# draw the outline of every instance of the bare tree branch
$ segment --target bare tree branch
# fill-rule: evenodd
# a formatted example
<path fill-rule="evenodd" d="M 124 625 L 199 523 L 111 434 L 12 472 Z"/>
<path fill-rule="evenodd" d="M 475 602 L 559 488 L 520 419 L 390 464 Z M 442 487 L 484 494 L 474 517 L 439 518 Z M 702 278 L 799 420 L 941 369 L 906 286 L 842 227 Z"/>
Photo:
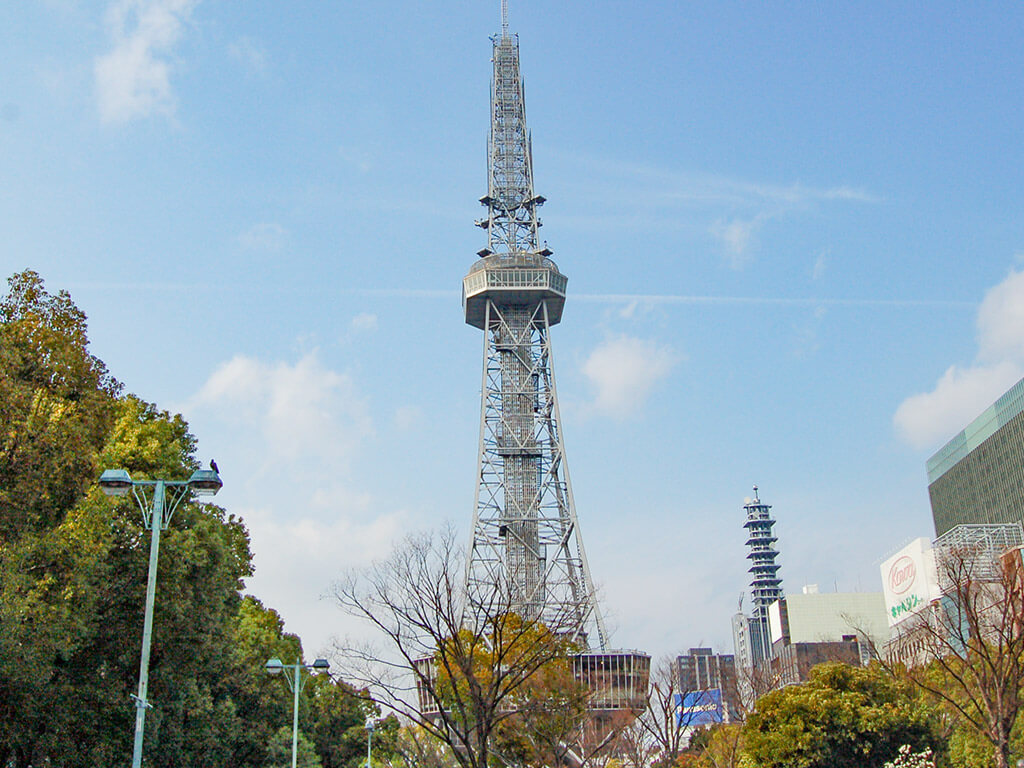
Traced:
<path fill-rule="evenodd" d="M 498 582 L 489 590 L 474 589 L 472 603 L 466 599 L 460 576 L 465 559 L 451 528 L 436 534 L 420 534 L 407 537 L 388 558 L 348 574 L 333 587 L 333 596 L 342 609 L 371 625 L 385 641 L 387 653 L 349 642 L 336 646 L 336 662 L 347 680 L 367 688 L 375 699 L 450 747 L 456 761 L 464 768 L 487 768 L 499 724 L 517 713 L 517 695 L 537 672 L 554 661 L 567 658 L 573 647 L 567 640 L 576 632 L 575 617 L 568 609 L 564 615 L 546 615 L 546 625 L 514 613 L 511 585 Z"/>

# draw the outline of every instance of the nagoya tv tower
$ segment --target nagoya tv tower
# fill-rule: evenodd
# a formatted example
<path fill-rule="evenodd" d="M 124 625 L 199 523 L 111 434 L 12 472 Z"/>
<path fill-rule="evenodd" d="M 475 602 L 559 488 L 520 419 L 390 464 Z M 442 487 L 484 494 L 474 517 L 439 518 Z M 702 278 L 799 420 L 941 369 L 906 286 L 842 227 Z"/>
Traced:
<path fill-rule="evenodd" d="M 512 610 L 528 618 L 565 626 L 567 616 L 582 644 L 604 649 L 607 638 L 583 546 L 567 468 L 553 369 L 550 328 L 561 321 L 567 280 L 550 258 L 552 251 L 538 239 L 538 210 L 546 200 L 534 191 L 531 144 L 526 122 L 517 37 L 508 33 L 507 0 L 502 0 L 501 37 L 493 37 L 493 78 L 490 103 L 491 123 L 488 150 L 488 193 L 480 199 L 488 214 L 475 223 L 486 232 L 487 242 L 462 282 L 465 322 L 485 332 L 477 488 L 466 578 L 468 595 L 480 594 L 500 583 L 510 589 Z"/>

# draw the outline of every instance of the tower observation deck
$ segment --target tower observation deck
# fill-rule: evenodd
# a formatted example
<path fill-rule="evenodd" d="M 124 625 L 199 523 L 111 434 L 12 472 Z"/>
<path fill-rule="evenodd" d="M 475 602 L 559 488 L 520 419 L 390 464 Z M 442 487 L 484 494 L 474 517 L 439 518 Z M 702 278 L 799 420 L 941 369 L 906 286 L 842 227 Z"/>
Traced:
<path fill-rule="evenodd" d="M 493 37 L 493 78 L 491 86 L 487 194 L 480 199 L 487 215 L 475 223 L 486 232 L 486 242 L 462 283 L 465 322 L 484 331 L 484 344 L 479 455 L 472 538 L 467 557 L 466 584 L 469 600 L 501 583 L 509 588 L 511 609 L 522 616 L 571 633 L 583 647 L 605 648 L 606 635 L 581 537 L 566 462 L 552 363 L 550 329 L 561 320 L 568 281 L 550 258 L 552 251 L 540 243 L 538 210 L 546 200 L 534 191 L 531 143 L 526 121 L 517 36 L 508 34 L 507 7 L 502 3 L 502 35 Z"/>

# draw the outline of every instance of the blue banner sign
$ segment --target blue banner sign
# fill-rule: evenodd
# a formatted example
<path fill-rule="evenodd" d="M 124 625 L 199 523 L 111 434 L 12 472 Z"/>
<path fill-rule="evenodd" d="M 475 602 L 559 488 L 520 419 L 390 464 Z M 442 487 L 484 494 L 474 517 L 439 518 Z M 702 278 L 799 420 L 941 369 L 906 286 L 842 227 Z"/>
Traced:
<path fill-rule="evenodd" d="M 684 695 L 676 693 L 677 724 L 684 727 L 698 726 L 723 722 L 723 711 L 721 689 L 709 689 L 703 691 L 691 692 Z"/>

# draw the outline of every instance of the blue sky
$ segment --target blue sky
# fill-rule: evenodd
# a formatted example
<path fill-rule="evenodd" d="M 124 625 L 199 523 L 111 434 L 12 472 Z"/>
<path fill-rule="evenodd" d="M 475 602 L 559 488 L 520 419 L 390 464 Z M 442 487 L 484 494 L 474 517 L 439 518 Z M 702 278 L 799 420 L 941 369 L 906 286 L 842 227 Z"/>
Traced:
<path fill-rule="evenodd" d="M 662 655 L 704 643 L 730 649 L 729 618 L 747 581 L 741 504 L 755 482 L 776 513 L 785 588 L 879 590 L 878 563 L 908 539 L 932 534 L 924 464 L 930 453 L 1024 374 L 1024 153 L 1022 149 L 1024 8 L 1018 3 L 647 3 L 510 0 L 511 29 L 520 35 L 537 191 L 547 197 L 543 233 L 570 285 L 565 317 L 553 336 L 568 458 L 587 549 L 617 644 Z M 210 0 L 34 0 L 0 7 L 0 219 L 4 273 L 36 268 L 51 289 L 66 288 L 89 316 L 93 350 L 131 391 L 189 418 L 204 457 L 216 457 L 226 484 L 219 501 L 250 524 L 258 569 L 248 588 L 282 613 L 312 652 L 355 628 L 321 596 L 340 572 L 386 553 L 397 535 L 450 522 L 465 531 L 471 517 L 479 409 L 480 333 L 462 323 L 458 287 L 483 239 L 473 224 L 485 186 L 490 36 L 499 30 L 498 2 L 287 3 Z"/>

